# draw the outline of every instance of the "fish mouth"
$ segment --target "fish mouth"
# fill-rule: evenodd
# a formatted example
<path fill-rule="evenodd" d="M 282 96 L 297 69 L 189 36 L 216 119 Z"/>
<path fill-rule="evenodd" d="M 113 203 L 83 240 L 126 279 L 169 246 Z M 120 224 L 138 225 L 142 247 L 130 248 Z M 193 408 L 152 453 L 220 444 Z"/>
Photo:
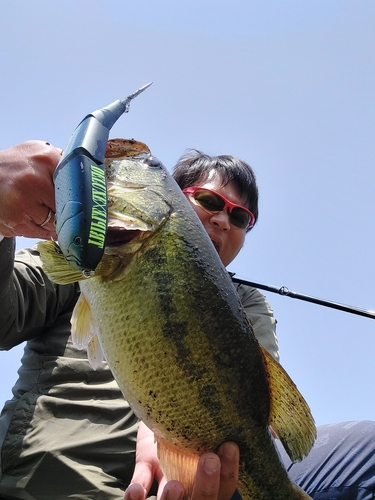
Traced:
<path fill-rule="evenodd" d="M 125 245 L 130 242 L 139 235 L 141 231 L 137 229 L 127 229 L 123 227 L 109 226 L 106 233 L 105 244 L 106 247 L 117 247 Z"/>
<path fill-rule="evenodd" d="M 125 245 L 132 241 L 141 233 L 150 230 L 150 226 L 146 223 L 136 217 L 125 215 L 119 212 L 110 209 L 109 214 L 109 220 L 106 232 L 105 245 L 107 247 L 117 247 Z"/>

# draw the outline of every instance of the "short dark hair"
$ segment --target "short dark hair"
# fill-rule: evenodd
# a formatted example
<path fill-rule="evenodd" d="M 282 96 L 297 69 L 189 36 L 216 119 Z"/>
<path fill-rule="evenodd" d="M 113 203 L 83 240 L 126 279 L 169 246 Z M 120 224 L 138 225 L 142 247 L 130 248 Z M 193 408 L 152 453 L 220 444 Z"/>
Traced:
<path fill-rule="evenodd" d="M 245 205 L 254 215 L 256 223 L 259 214 L 258 205 L 259 194 L 255 174 L 251 167 L 244 161 L 234 156 L 227 155 L 211 156 L 195 149 L 191 149 L 178 160 L 173 170 L 173 177 L 182 189 L 205 182 L 208 178 L 211 171 L 215 170 L 222 182 L 222 187 L 233 181 L 237 189 L 240 196 L 245 198 Z"/>

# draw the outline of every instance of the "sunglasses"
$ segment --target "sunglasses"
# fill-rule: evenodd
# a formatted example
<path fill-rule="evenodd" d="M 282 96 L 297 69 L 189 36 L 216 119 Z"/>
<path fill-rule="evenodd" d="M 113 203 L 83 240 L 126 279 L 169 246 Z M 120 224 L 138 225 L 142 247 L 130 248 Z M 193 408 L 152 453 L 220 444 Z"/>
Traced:
<path fill-rule="evenodd" d="M 253 227 L 255 222 L 255 217 L 251 211 L 244 207 L 233 203 L 217 192 L 215 191 L 197 186 L 190 186 L 182 190 L 183 193 L 188 195 L 193 203 L 209 213 L 215 214 L 227 209 L 230 223 L 235 226 L 242 229 L 249 229 Z"/>

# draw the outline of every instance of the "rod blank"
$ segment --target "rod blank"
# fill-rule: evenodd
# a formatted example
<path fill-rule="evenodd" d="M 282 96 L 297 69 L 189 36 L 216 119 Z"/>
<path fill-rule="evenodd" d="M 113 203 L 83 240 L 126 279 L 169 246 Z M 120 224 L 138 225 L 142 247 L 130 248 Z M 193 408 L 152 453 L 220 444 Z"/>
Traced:
<path fill-rule="evenodd" d="M 232 276 L 232 281 L 238 283 L 244 284 L 281 295 L 290 297 L 324 306 L 350 313 L 370 318 L 375 320 L 375 311 L 366 310 L 318 298 L 298 293 L 290 290 L 286 286 L 279 287 L 252 282 L 245 280 Z"/>

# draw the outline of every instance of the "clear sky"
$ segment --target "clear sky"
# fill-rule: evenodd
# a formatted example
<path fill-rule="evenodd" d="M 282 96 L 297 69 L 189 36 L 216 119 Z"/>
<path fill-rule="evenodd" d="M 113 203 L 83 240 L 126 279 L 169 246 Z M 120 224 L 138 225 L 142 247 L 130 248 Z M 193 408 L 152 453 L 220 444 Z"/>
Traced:
<path fill-rule="evenodd" d="M 375 2 L 359 0 L 262 0 L 190 0 L 186 2 L 150 0 L 56 0 L 0 1 L 0 103 L 1 109 L 0 148 L 6 148 L 29 139 L 44 139 L 64 149 L 74 128 L 86 114 L 125 96 L 151 80 L 154 84 L 133 102 L 129 113 L 118 120 L 110 137 L 132 137 L 147 143 L 153 152 L 170 169 L 187 148 L 197 148 L 212 154 L 234 154 L 249 162 L 257 174 L 260 190 L 260 219 L 248 236 L 242 254 L 229 266 L 239 277 L 276 286 L 285 286 L 297 292 L 366 309 L 375 309 L 374 285 L 375 281 L 374 189 L 375 183 Z M 360 419 L 375 419 L 374 359 L 375 321 L 273 294 L 266 294 L 277 318 L 281 361 L 310 405 L 317 424 Z M 22 345 L 9 352 L 0 352 L 0 402 L 9 399 L 22 352 Z M 34 242 L 19 238 L 19 249 Z"/>

